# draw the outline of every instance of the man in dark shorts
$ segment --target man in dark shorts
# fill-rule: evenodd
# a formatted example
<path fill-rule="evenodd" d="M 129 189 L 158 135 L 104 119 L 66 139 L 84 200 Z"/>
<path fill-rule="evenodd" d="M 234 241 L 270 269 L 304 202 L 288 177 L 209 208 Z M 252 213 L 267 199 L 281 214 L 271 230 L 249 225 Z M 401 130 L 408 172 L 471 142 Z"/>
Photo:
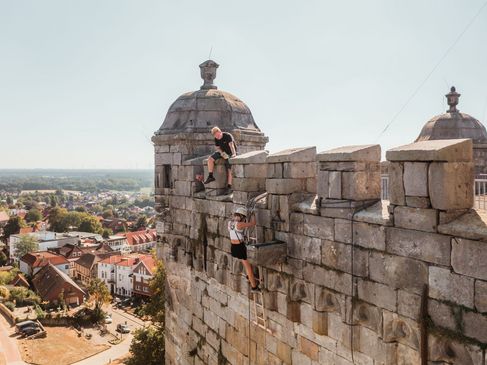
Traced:
<path fill-rule="evenodd" d="M 215 161 L 219 159 L 224 159 L 225 166 L 227 170 L 227 186 L 228 190 L 231 190 L 232 184 L 232 180 L 231 167 L 229 161 L 229 157 L 236 157 L 236 148 L 234 140 L 231 134 L 226 132 L 222 132 L 219 127 L 213 127 L 211 132 L 215 139 L 216 151 L 209 157 L 208 162 L 208 176 L 204 183 L 207 184 L 215 181 L 213 174 Z"/>

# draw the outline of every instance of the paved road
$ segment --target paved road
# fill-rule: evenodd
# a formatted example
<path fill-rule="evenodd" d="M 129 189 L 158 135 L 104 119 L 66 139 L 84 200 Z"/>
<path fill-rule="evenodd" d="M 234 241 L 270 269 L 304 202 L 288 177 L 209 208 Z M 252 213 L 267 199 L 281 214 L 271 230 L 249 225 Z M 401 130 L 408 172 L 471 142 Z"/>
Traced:
<path fill-rule="evenodd" d="M 140 328 L 144 326 L 144 322 L 137 318 L 118 309 L 113 308 L 108 310 L 112 317 L 114 323 L 107 325 L 110 332 L 119 334 L 115 331 L 117 323 L 126 323 L 129 327 L 131 331 L 129 334 L 123 334 L 123 339 L 120 344 L 113 346 L 109 349 L 72 365 L 103 365 L 109 363 L 110 361 L 121 357 L 128 353 L 133 336 L 132 334 L 135 329 Z"/>
<path fill-rule="evenodd" d="M 17 338 L 15 337 L 9 337 L 12 332 L 10 324 L 7 321 L 4 316 L 0 314 L 0 363 L 2 363 L 2 359 L 8 365 L 27 365 L 22 359 L 18 349 Z"/>

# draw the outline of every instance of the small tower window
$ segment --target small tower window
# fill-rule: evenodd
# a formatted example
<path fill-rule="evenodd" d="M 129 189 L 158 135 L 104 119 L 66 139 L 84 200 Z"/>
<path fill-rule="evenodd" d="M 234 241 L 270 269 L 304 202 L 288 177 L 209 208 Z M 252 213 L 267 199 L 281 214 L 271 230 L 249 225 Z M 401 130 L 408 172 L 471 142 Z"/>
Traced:
<path fill-rule="evenodd" d="M 162 175 L 163 181 L 163 188 L 172 188 L 171 169 L 171 165 L 167 164 L 163 165 L 163 177 Z"/>

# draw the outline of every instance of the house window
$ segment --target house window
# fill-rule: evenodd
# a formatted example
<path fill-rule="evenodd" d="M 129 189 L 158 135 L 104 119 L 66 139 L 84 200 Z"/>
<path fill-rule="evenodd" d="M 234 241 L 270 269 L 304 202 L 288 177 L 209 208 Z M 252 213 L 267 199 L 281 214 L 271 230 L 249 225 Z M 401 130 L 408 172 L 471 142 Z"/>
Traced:
<path fill-rule="evenodd" d="M 143 290 L 144 292 L 148 292 L 148 287 L 144 287 Z"/>

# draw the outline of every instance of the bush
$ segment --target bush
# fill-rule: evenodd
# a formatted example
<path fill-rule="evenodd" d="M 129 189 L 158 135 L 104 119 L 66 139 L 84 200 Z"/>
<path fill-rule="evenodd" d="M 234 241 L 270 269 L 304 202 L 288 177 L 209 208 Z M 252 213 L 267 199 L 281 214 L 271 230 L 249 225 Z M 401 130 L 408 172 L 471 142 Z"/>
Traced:
<path fill-rule="evenodd" d="M 15 309 L 15 305 L 14 303 L 9 301 L 10 302 L 5 302 L 4 304 L 12 313 Z"/>
<path fill-rule="evenodd" d="M 42 319 L 46 317 L 46 312 L 44 311 L 43 310 L 39 305 L 36 305 L 35 308 L 36 315 L 38 319 Z"/>
<path fill-rule="evenodd" d="M 32 291 L 26 288 L 22 287 L 15 287 L 17 288 L 13 288 L 10 292 L 10 298 L 13 302 L 15 300 L 18 307 L 21 307 L 29 305 L 37 305 L 41 303 L 41 298 Z"/>
<path fill-rule="evenodd" d="M 9 291 L 6 287 L 2 286 L 0 286 L 0 297 L 6 299 L 4 300 L 8 300 L 10 296 L 10 292 Z"/>

